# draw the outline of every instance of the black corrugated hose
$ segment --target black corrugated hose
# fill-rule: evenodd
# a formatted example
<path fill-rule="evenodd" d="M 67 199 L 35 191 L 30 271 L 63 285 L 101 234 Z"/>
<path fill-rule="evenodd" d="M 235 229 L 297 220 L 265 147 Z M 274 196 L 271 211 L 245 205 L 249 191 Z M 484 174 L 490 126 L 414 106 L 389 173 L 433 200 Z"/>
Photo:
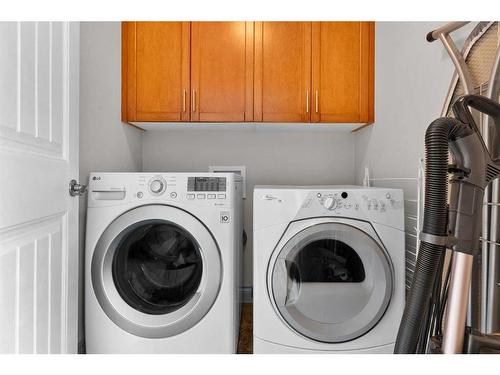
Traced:
<path fill-rule="evenodd" d="M 423 233 L 439 236 L 447 236 L 447 226 L 448 150 L 448 142 L 472 134 L 472 129 L 467 125 L 453 118 L 442 117 L 432 122 L 428 127 L 425 138 L 426 177 Z M 440 259 L 447 247 L 421 241 L 412 283 L 399 329 L 394 352 L 398 354 L 418 353 L 419 340 L 427 338 L 421 337 L 421 332 L 429 332 L 424 326 L 426 313 L 429 309 L 433 289 L 436 278 L 440 270 Z"/>

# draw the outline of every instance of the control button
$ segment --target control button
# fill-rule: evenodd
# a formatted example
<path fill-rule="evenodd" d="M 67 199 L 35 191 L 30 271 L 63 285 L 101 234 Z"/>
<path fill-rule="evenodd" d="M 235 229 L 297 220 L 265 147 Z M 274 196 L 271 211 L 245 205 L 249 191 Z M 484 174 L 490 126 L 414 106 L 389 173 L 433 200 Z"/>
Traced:
<path fill-rule="evenodd" d="M 151 191 L 155 193 L 159 193 L 163 188 L 163 184 L 162 182 L 158 180 L 153 180 L 150 186 Z"/>
<path fill-rule="evenodd" d="M 175 192 L 171 192 L 170 195 L 170 197 L 174 199 L 177 198 L 177 193 Z"/>
<path fill-rule="evenodd" d="M 217 197 L 219 199 L 226 199 L 226 194 L 218 194 Z"/>
<path fill-rule="evenodd" d="M 216 194 L 209 194 L 207 195 L 208 199 L 215 199 L 216 198 Z"/>
<path fill-rule="evenodd" d="M 345 199 L 348 197 L 348 193 L 346 192 L 342 192 L 341 195 L 342 198 Z"/>
<path fill-rule="evenodd" d="M 386 196 L 387 199 L 391 199 L 391 197 L 390 193 L 387 193 Z"/>
<path fill-rule="evenodd" d="M 356 203 L 354 206 L 354 207 L 357 211 L 359 208 L 359 204 Z"/>
<path fill-rule="evenodd" d="M 322 194 L 321 193 L 317 193 L 317 197 L 320 198 L 321 198 Z"/>
<path fill-rule="evenodd" d="M 194 200 L 195 198 L 195 194 L 187 194 L 187 199 L 190 200 Z"/>
<path fill-rule="evenodd" d="M 323 205 L 325 209 L 332 210 L 336 208 L 338 204 L 338 203 L 333 197 L 329 197 L 324 200 Z"/>
<path fill-rule="evenodd" d="M 205 199 L 206 198 L 206 194 L 197 194 L 197 199 Z"/>
<path fill-rule="evenodd" d="M 166 185 L 165 181 L 159 176 L 155 176 L 149 183 L 149 190 L 155 195 L 160 195 L 164 192 Z"/>
<path fill-rule="evenodd" d="M 137 192 L 136 196 L 138 196 L 136 197 L 140 199 L 144 196 L 143 195 L 142 191 L 138 191 L 140 192 Z"/>

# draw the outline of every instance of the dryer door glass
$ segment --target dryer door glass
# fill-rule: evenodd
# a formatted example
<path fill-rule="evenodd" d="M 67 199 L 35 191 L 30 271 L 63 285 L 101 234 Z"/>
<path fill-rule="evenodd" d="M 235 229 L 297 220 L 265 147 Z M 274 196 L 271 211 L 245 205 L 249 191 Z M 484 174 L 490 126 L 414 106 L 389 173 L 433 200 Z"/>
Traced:
<path fill-rule="evenodd" d="M 125 236 L 118 245 L 114 255 L 112 272 L 114 281 L 117 289 L 122 298 L 132 307 L 147 314 L 164 314 L 177 310 L 188 302 L 197 290 L 202 276 L 202 260 L 198 245 L 192 236 L 183 228 L 167 222 L 150 222 L 136 228 Z"/>
<path fill-rule="evenodd" d="M 280 252 L 272 270 L 272 290 L 276 306 L 282 316 L 292 328 L 302 335 L 317 341 L 333 343 L 352 340 L 364 334 L 376 325 L 387 308 L 392 291 L 392 273 L 390 264 L 383 248 L 366 233 L 350 225 L 337 223 L 326 223 L 312 226 L 298 233 L 288 241 Z"/>

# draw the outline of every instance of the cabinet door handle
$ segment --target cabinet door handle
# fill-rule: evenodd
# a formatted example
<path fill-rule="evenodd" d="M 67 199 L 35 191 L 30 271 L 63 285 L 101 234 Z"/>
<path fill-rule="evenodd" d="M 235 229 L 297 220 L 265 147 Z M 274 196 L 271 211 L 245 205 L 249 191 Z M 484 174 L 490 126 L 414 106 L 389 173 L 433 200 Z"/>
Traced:
<path fill-rule="evenodd" d="M 316 90 L 315 95 L 315 112 L 318 113 L 319 111 L 319 92 L 320 91 Z"/>
<path fill-rule="evenodd" d="M 193 90 L 192 93 L 192 112 L 196 112 L 196 90 Z"/>
<path fill-rule="evenodd" d="M 185 112 L 186 112 L 186 91 L 184 88 L 183 93 L 182 111 Z"/>
<path fill-rule="evenodd" d="M 306 90 L 306 113 L 309 113 L 309 90 Z"/>

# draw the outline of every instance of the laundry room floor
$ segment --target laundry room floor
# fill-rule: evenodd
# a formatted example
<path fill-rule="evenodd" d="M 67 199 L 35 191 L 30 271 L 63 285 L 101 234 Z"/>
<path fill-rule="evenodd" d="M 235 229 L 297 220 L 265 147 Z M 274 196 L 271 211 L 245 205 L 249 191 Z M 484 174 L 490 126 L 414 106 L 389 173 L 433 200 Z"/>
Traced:
<path fill-rule="evenodd" d="M 237 354 L 253 354 L 253 304 L 245 303 L 242 308 L 242 313 L 240 327 L 240 331 L 238 347 Z"/>

